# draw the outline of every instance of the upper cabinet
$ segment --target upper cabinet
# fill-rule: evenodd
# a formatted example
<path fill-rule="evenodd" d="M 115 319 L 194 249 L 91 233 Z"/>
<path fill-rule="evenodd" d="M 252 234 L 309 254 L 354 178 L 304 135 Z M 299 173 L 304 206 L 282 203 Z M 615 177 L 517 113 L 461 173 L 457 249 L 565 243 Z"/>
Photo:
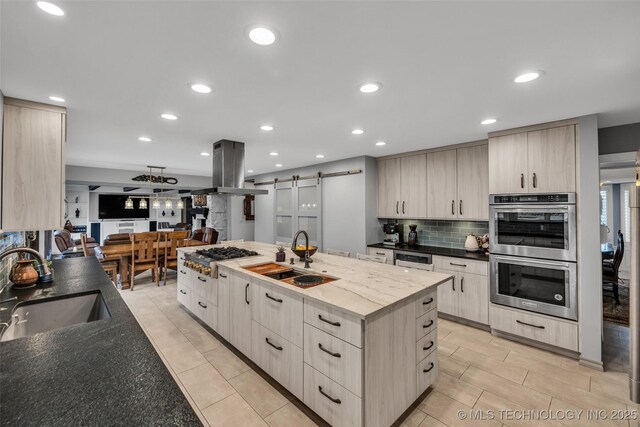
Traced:
<path fill-rule="evenodd" d="M 487 144 L 430 153 L 427 154 L 427 218 L 445 219 L 488 220 L 488 151 Z"/>
<path fill-rule="evenodd" d="M 427 205 L 426 184 L 427 162 L 425 153 L 401 158 L 382 159 L 378 160 L 378 216 L 382 218 L 425 218 Z"/>
<path fill-rule="evenodd" d="M 62 228 L 64 219 L 64 145 L 66 137 L 66 108 L 10 98 L 5 98 L 3 115 L 2 162 L 1 217 L 0 228 L 4 231 L 42 230 Z"/>
<path fill-rule="evenodd" d="M 576 192 L 575 125 L 563 126 L 499 136 L 490 138 L 489 143 L 489 189 L 491 194 L 528 193 L 567 192 Z"/>

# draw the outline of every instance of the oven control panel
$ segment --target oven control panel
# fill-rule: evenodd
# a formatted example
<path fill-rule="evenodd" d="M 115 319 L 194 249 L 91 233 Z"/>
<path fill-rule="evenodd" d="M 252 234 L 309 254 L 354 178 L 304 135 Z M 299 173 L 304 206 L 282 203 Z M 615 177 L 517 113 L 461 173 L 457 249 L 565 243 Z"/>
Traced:
<path fill-rule="evenodd" d="M 519 194 L 497 195 L 490 195 L 490 204 L 547 204 L 570 203 L 575 203 L 575 193 L 560 193 L 556 194 Z"/>

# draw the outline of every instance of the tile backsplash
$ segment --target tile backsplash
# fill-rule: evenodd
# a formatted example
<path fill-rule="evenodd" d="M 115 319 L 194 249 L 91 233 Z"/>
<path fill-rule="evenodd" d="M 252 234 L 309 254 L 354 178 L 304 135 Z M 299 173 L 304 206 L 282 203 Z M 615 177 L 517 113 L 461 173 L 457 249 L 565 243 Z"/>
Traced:
<path fill-rule="evenodd" d="M 408 224 L 413 224 L 417 225 L 418 239 L 418 245 L 454 248 L 464 248 L 464 243 L 467 235 L 473 234 L 482 236 L 488 232 L 488 221 L 482 221 L 425 220 L 406 220 L 402 219 L 396 221 L 400 224 L 403 224 L 403 242 L 407 242 L 409 230 Z M 395 223 L 396 220 L 381 219 L 379 224 L 391 223 Z"/>
<path fill-rule="evenodd" d="M 24 245 L 24 232 L 7 232 L 5 233 L 0 233 L 0 253 L 7 249 Z M 0 290 L 8 283 L 10 270 L 17 256 L 16 254 L 0 260 Z"/>

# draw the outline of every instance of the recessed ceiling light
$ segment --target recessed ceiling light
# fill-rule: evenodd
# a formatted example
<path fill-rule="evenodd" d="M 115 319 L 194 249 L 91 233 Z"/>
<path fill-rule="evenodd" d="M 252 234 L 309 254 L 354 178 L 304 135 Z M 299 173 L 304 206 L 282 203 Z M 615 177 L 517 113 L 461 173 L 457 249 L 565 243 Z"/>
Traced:
<path fill-rule="evenodd" d="M 277 156 L 280 154 L 276 152 L 270 152 L 269 154 L 272 156 Z"/>
<path fill-rule="evenodd" d="M 169 113 L 165 113 L 161 114 L 161 117 L 167 120 L 177 120 L 178 117 L 176 115 Z"/>
<path fill-rule="evenodd" d="M 55 16 L 63 16 L 65 13 L 60 7 L 52 3 L 45 1 L 38 1 L 37 4 L 38 7 L 45 12 Z"/>
<path fill-rule="evenodd" d="M 210 153 L 206 152 L 201 152 L 201 154 L 200 152 L 201 156 L 210 156 Z"/>
<path fill-rule="evenodd" d="M 266 131 L 270 131 L 274 130 L 274 127 L 270 125 L 264 125 L 260 126 L 260 129 Z"/>
<path fill-rule="evenodd" d="M 284 165 L 280 164 L 275 164 L 275 167 L 281 167 Z"/>
<path fill-rule="evenodd" d="M 514 82 L 519 83 L 524 83 L 532 81 L 540 77 L 542 73 L 543 72 L 537 71 L 535 72 L 529 72 L 522 74 L 518 76 L 514 79 Z"/>
<path fill-rule="evenodd" d="M 192 90 L 198 93 L 205 94 L 211 93 L 213 89 L 209 86 L 205 84 L 199 83 L 191 83 L 190 86 Z"/>
<path fill-rule="evenodd" d="M 65 102 L 65 99 L 61 97 L 55 96 L 49 96 L 49 99 L 56 102 Z"/>
<path fill-rule="evenodd" d="M 376 141 L 376 146 L 382 146 L 386 145 L 386 142 L 382 141 L 378 141 L 377 143 Z"/>
<path fill-rule="evenodd" d="M 365 83 L 361 84 L 359 88 L 360 92 L 365 93 L 372 93 L 376 92 L 382 88 L 382 84 L 377 82 L 367 82 L 369 83 Z"/>
<path fill-rule="evenodd" d="M 482 121 L 481 122 L 482 125 L 488 125 L 493 124 L 497 122 L 497 119 L 493 118 L 489 118 Z"/>
<path fill-rule="evenodd" d="M 249 173 L 253 173 L 255 171 L 250 169 L 246 171 Z"/>
<path fill-rule="evenodd" d="M 143 136 L 142 136 L 138 138 L 140 141 L 145 142 L 151 142 L 151 138 Z"/>
<path fill-rule="evenodd" d="M 364 133 L 364 130 L 362 129 L 355 129 L 350 132 L 355 135 L 360 135 Z"/>
<path fill-rule="evenodd" d="M 260 25 L 252 26 L 248 31 L 248 36 L 250 40 L 257 44 L 265 46 L 273 44 L 277 38 L 277 34 L 276 30 Z"/>
<path fill-rule="evenodd" d="M 322 154 L 318 154 L 317 153 L 316 158 L 323 158 L 326 157 Z"/>

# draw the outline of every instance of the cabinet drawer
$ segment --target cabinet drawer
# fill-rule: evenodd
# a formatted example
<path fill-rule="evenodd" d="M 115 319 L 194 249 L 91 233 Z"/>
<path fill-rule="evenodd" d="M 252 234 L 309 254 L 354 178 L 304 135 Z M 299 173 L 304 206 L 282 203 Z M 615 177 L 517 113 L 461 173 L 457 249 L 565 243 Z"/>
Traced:
<path fill-rule="evenodd" d="M 427 388 L 435 383 L 438 377 L 438 363 L 437 352 L 432 352 L 430 355 L 417 364 L 416 370 L 417 380 L 417 395 L 420 396 Z"/>
<path fill-rule="evenodd" d="M 306 324 L 304 325 L 304 361 L 317 370 L 358 396 L 362 396 L 362 350 L 325 332 Z"/>
<path fill-rule="evenodd" d="M 301 400 L 303 399 L 303 350 L 256 322 L 252 321 L 252 360 L 272 377 Z"/>
<path fill-rule="evenodd" d="M 191 290 L 185 285 L 184 281 L 178 281 L 177 286 L 177 298 L 178 302 L 190 310 L 190 306 Z"/>
<path fill-rule="evenodd" d="M 273 287 L 262 283 L 254 279 L 251 295 L 252 316 L 257 322 L 301 348 L 303 343 L 303 302 L 301 296 L 290 293 L 284 292 Z"/>
<path fill-rule="evenodd" d="M 190 284 L 193 292 L 198 295 L 206 299 L 215 305 L 217 305 L 217 279 L 211 277 L 195 271 L 192 271 Z"/>
<path fill-rule="evenodd" d="M 438 256 L 434 255 L 432 261 L 436 270 L 443 270 L 441 269 L 452 271 L 476 274 L 488 276 L 488 262 L 470 260 L 462 258 L 458 258 Z"/>
<path fill-rule="evenodd" d="M 328 306 L 306 299 L 304 300 L 304 321 L 309 324 L 332 335 L 348 342 L 360 348 L 362 347 L 362 322 L 359 318 Z"/>
<path fill-rule="evenodd" d="M 180 285 L 185 286 L 189 288 L 191 288 L 191 273 L 190 275 L 191 270 L 181 265 L 178 265 L 177 270 L 177 283 Z"/>
<path fill-rule="evenodd" d="M 385 256 L 387 260 L 386 264 L 394 264 L 394 252 L 392 249 L 372 248 L 368 248 L 368 255 L 383 256 Z"/>
<path fill-rule="evenodd" d="M 437 328 L 437 310 L 431 310 L 417 319 L 416 320 L 416 342 L 422 338 L 426 335 L 433 331 Z"/>
<path fill-rule="evenodd" d="M 201 296 L 192 292 L 191 297 L 191 305 L 190 309 L 192 312 L 194 314 L 206 324 L 210 327 L 215 330 L 217 329 L 217 307 L 209 301 Z"/>
<path fill-rule="evenodd" d="M 437 305 L 437 288 L 434 289 L 416 299 L 415 307 L 416 317 L 419 317 L 435 308 Z"/>
<path fill-rule="evenodd" d="M 437 347 L 437 328 L 416 342 L 416 361 L 420 362 L 426 357 L 432 353 Z"/>
<path fill-rule="evenodd" d="M 516 335 L 574 351 L 578 351 L 578 330 L 577 323 L 553 318 L 536 314 L 490 305 L 489 310 L 489 321 L 491 328 Z"/>
<path fill-rule="evenodd" d="M 362 426 L 362 400 L 351 392 L 305 363 L 304 366 L 304 403 L 311 409 L 331 425 L 335 427 L 358 427 Z"/>

